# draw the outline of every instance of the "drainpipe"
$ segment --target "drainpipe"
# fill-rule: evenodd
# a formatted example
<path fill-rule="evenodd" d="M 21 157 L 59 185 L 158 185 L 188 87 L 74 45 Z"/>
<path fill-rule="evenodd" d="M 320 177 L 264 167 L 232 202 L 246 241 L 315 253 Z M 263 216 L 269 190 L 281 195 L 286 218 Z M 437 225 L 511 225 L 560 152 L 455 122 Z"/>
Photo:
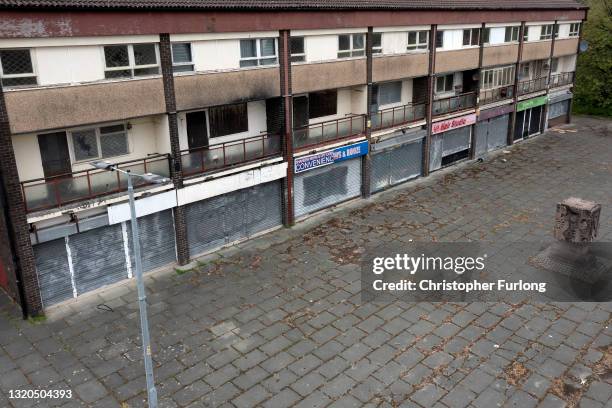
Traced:
<path fill-rule="evenodd" d="M 431 26 L 430 35 L 430 50 L 429 54 L 428 81 L 428 96 L 426 108 L 426 121 L 427 131 L 425 141 L 423 145 L 423 155 L 422 159 L 423 173 L 424 177 L 429 175 L 430 149 L 432 132 L 432 109 L 434 89 L 436 53 L 436 47 L 437 25 L 435 24 Z"/>
<path fill-rule="evenodd" d="M 486 26 L 484 21 L 481 26 L 480 34 L 479 39 L 479 49 L 478 72 L 478 81 L 476 87 L 476 114 L 479 115 L 480 113 L 480 94 L 482 79 L 483 56 L 484 46 L 484 33 Z M 475 148 L 477 137 L 477 130 L 478 128 L 477 123 L 473 127 L 471 135 L 471 139 L 469 155 L 469 159 L 473 160 L 475 157 Z"/>
<path fill-rule="evenodd" d="M 521 22 L 521 26 L 519 34 L 519 45 L 516 65 L 515 66 L 515 74 L 513 90 L 513 95 L 514 99 L 513 110 L 511 116 L 510 124 L 507 136 L 507 145 L 509 146 L 514 143 L 514 136 L 516 125 L 516 121 L 517 111 L 516 109 L 518 101 L 518 91 L 520 72 L 520 67 L 522 58 L 524 42 L 524 34 L 526 29 L 527 29 L 525 21 Z"/>

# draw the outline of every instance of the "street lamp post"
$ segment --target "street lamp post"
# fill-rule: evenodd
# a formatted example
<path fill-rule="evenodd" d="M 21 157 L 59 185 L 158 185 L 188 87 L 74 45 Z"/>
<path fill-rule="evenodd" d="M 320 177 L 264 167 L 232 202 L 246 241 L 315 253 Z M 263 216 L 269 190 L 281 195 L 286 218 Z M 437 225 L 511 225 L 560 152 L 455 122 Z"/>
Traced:
<path fill-rule="evenodd" d="M 129 202 L 131 217 L 131 222 L 132 238 L 135 264 L 136 268 L 136 278 L 138 294 L 141 325 L 141 333 L 143 348 L 147 390 L 149 406 L 151 408 L 157 408 L 157 392 L 155 386 L 153 371 L 147 312 L 146 295 L 143 279 L 141 252 L 139 236 L 139 231 L 136 213 L 132 177 L 138 177 L 150 183 L 159 184 L 169 181 L 161 176 L 149 173 L 143 174 L 132 174 L 129 170 L 125 171 L 106 161 L 98 161 L 90 163 L 94 168 L 110 171 L 116 171 L 127 175 Z"/>

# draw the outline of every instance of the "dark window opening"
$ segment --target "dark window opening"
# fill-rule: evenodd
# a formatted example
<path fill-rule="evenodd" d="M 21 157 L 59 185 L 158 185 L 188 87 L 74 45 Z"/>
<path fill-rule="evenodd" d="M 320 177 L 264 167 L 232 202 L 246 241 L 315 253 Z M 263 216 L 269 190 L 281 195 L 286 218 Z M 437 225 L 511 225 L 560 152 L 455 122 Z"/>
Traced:
<path fill-rule="evenodd" d="M 291 62 L 305 62 L 305 54 L 304 37 L 291 37 L 290 41 L 291 57 Z"/>
<path fill-rule="evenodd" d="M 242 104 L 228 105 L 209 108 L 209 117 L 211 137 L 219 137 L 248 131 L 248 123 L 247 104 L 243 102 Z"/>
<path fill-rule="evenodd" d="M 312 119 L 320 117 L 335 115 L 337 114 L 337 90 L 328 90 L 324 91 L 316 92 L 308 94 L 309 104 L 309 118 Z"/>
<path fill-rule="evenodd" d="M 469 149 L 467 149 L 452 154 L 444 157 L 442 159 L 442 167 L 448 166 L 461 160 L 467 159 L 469 156 Z"/>

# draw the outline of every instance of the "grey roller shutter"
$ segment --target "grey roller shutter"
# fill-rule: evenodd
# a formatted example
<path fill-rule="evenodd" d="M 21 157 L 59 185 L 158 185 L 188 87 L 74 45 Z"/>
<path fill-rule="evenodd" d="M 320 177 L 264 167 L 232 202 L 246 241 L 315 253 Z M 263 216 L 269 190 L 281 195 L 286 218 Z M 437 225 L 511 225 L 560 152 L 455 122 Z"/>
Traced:
<path fill-rule="evenodd" d="M 73 289 L 66 248 L 65 238 L 55 240 L 36 245 L 33 247 L 39 286 L 44 308 L 73 297 Z"/>
<path fill-rule="evenodd" d="M 276 181 L 233 192 L 191 204 L 186 207 L 187 231 L 190 250 L 190 255 L 194 257 L 229 243 L 246 238 L 255 234 L 281 225 L 282 221 L 281 199 L 280 192 L 280 181 Z"/>
<path fill-rule="evenodd" d="M 311 213 L 358 196 L 361 194 L 361 159 L 351 159 L 299 174 L 295 176 L 294 194 L 295 214 L 298 217 Z"/>
<path fill-rule="evenodd" d="M 430 154 L 430 166 L 429 164 L 430 172 L 441 168 L 442 164 L 443 150 L 443 133 L 431 135 L 430 149 L 429 156 Z"/>
<path fill-rule="evenodd" d="M 127 267 L 122 229 L 122 225 L 118 224 L 92 230 L 71 236 L 69 241 L 75 278 L 76 289 L 79 295 L 95 289 L 127 278 Z"/>
<path fill-rule="evenodd" d="M 422 140 L 418 140 L 413 142 L 395 147 L 384 151 L 372 154 L 372 170 L 371 191 L 375 192 L 396 184 L 412 179 L 421 175 L 422 171 Z"/>
<path fill-rule="evenodd" d="M 570 101 L 569 100 L 565 100 L 563 101 L 551 104 L 549 106 L 548 118 L 551 119 L 563 116 L 568 114 L 569 109 L 569 105 Z"/>
<path fill-rule="evenodd" d="M 475 152 L 475 156 L 478 157 L 485 155 L 488 150 L 488 140 L 489 124 L 489 120 L 484 120 L 476 124 Z"/>
<path fill-rule="evenodd" d="M 176 261 L 176 255 L 174 225 L 171 209 L 139 218 L 138 221 L 140 237 L 141 251 L 143 270 L 145 272 L 161 267 Z M 127 233 L 130 252 L 130 258 L 133 271 L 135 267 L 133 256 L 133 244 L 131 226 L 131 222 L 126 222 Z"/>
<path fill-rule="evenodd" d="M 468 149 L 470 146 L 471 126 L 466 126 L 459 129 L 452 130 L 447 132 L 443 133 L 443 140 L 442 144 L 443 148 L 442 157 L 446 156 Z"/>
<path fill-rule="evenodd" d="M 489 119 L 488 135 L 487 144 L 487 150 L 490 151 L 496 150 L 503 147 L 507 146 L 507 139 L 510 117 L 508 114 Z"/>

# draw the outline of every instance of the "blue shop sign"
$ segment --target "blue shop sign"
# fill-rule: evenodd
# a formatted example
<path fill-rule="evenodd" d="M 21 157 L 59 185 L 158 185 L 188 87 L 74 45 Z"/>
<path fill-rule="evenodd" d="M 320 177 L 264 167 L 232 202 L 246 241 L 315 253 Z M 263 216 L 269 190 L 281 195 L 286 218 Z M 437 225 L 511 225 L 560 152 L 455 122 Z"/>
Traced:
<path fill-rule="evenodd" d="M 294 172 L 299 173 L 339 162 L 362 156 L 367 154 L 369 145 L 367 140 L 361 142 L 341 147 L 331 150 L 311 155 L 299 157 L 294 159 Z"/>

